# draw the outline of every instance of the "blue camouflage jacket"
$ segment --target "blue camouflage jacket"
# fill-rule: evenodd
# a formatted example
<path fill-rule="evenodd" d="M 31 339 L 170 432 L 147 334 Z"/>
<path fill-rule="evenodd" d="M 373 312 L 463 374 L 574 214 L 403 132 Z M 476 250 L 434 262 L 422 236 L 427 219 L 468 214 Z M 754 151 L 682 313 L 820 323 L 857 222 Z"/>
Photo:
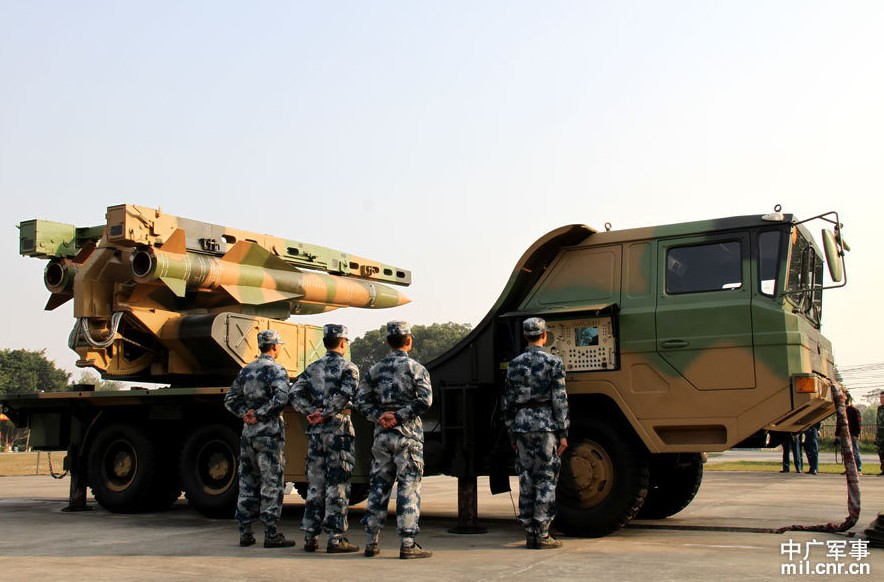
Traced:
<path fill-rule="evenodd" d="M 318 409 L 322 409 L 322 417 L 326 421 L 315 425 L 307 425 L 306 434 L 328 433 L 355 436 L 352 420 L 349 415 L 340 414 L 345 410 L 349 409 L 359 383 L 359 372 L 357 366 L 336 352 L 329 351 L 320 359 L 309 365 L 293 384 L 290 397 L 293 408 L 305 415 L 309 415 Z"/>
<path fill-rule="evenodd" d="M 569 412 L 563 364 L 560 358 L 545 351 L 539 346 L 528 346 L 525 351 L 509 363 L 505 383 L 504 406 L 505 423 L 509 433 L 542 432 L 554 432 L 558 438 L 567 437 L 569 425 Z"/>
<path fill-rule="evenodd" d="M 355 402 L 357 409 L 369 420 L 376 423 L 379 417 L 386 411 L 393 411 L 397 417 L 398 425 L 390 429 L 385 429 L 376 424 L 375 435 L 387 431 L 395 431 L 409 438 L 423 442 L 423 431 L 420 416 L 432 406 L 432 390 L 429 373 L 424 366 L 409 357 L 405 351 L 393 350 L 390 354 L 371 368 L 360 383 Z"/>
<path fill-rule="evenodd" d="M 261 354 L 258 358 L 243 368 L 236 377 L 224 399 L 224 406 L 239 419 L 250 409 L 255 410 L 258 422 L 253 425 L 243 424 L 242 437 L 247 438 L 262 436 L 268 436 L 284 438 L 284 423 L 280 414 L 289 400 L 289 382 L 287 370 L 267 354 Z"/>

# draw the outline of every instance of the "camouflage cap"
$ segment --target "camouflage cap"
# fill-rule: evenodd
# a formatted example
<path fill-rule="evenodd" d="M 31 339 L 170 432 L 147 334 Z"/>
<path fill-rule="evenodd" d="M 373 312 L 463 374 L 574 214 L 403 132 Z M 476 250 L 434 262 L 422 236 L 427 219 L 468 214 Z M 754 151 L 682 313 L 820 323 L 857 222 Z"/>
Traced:
<path fill-rule="evenodd" d="M 285 343 L 281 338 L 279 334 L 276 330 L 265 330 L 258 333 L 257 338 L 259 346 L 266 346 L 273 345 L 277 344 L 284 345 Z"/>
<path fill-rule="evenodd" d="M 387 323 L 387 337 L 394 336 L 404 336 L 412 334 L 411 327 L 409 323 L 405 321 L 391 321 Z"/>
<path fill-rule="evenodd" d="M 325 324 L 323 327 L 323 335 L 324 339 L 341 338 L 348 339 L 348 331 L 347 327 L 339 324 Z"/>
<path fill-rule="evenodd" d="M 546 322 L 542 318 L 534 317 L 525 320 L 522 325 L 524 334 L 531 336 L 537 336 L 547 331 Z"/>

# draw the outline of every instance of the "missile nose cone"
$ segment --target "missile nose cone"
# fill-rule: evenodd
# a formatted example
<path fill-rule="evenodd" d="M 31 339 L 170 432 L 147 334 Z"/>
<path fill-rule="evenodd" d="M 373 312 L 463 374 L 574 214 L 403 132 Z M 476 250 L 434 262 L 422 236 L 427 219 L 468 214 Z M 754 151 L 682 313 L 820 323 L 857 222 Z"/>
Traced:
<path fill-rule="evenodd" d="M 374 301 L 371 306 L 372 308 L 379 309 L 396 307 L 412 302 L 409 298 L 395 289 L 386 285 L 379 284 L 375 284 L 376 296 Z"/>

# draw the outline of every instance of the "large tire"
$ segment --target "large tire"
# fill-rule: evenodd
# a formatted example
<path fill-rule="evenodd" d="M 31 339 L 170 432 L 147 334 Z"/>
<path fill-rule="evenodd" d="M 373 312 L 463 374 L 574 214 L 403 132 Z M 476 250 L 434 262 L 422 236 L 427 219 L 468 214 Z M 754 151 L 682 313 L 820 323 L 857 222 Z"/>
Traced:
<path fill-rule="evenodd" d="M 171 495 L 169 478 L 160 469 L 155 446 L 144 430 L 137 426 L 118 424 L 113 424 L 102 428 L 89 448 L 87 465 L 90 484 L 96 501 L 107 510 L 117 513 L 135 513 L 169 508 Z"/>
<path fill-rule="evenodd" d="M 620 529 L 633 518 L 643 503 L 648 488 L 648 460 L 646 451 L 629 426 L 598 417 L 593 417 L 572 428 L 569 447 L 563 455 L 562 469 L 557 490 L 557 508 L 556 527 L 566 535 L 600 537 Z"/>
<path fill-rule="evenodd" d="M 642 519 L 661 519 L 674 515 L 689 505 L 698 492 L 703 476 L 703 461 L 701 453 L 684 453 L 680 454 L 665 454 L 653 455 L 651 459 L 648 495 L 637 516 Z"/>
<path fill-rule="evenodd" d="M 211 518 L 233 518 L 238 496 L 239 435 L 229 426 L 221 424 L 212 424 L 201 427 L 189 435 L 182 450 L 179 465 L 182 487 L 191 506 L 204 515 Z"/>

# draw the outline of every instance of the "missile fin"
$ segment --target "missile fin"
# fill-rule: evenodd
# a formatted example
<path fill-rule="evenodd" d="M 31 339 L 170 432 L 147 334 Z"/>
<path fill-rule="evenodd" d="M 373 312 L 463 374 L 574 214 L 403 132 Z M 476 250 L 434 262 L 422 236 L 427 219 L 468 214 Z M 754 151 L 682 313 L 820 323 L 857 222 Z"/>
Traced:
<path fill-rule="evenodd" d="M 161 247 L 166 252 L 179 254 L 183 254 L 187 253 L 185 230 L 178 228 L 164 242 Z"/>
<path fill-rule="evenodd" d="M 165 285 L 171 289 L 176 296 L 181 297 L 185 297 L 186 293 L 186 283 L 184 280 L 170 277 L 160 277 L 160 279 Z"/>
<path fill-rule="evenodd" d="M 254 266 L 272 270 L 278 270 L 290 272 L 298 272 L 299 270 L 271 253 L 266 249 L 257 244 L 246 241 L 238 241 L 220 260 L 227 262 L 244 265 Z"/>
<path fill-rule="evenodd" d="M 220 287 L 223 289 L 239 303 L 249 305 L 263 305 L 269 303 L 299 299 L 303 295 L 280 291 L 273 289 L 266 289 L 247 286 L 223 285 Z"/>
<path fill-rule="evenodd" d="M 58 293 L 53 293 L 48 300 L 46 305 L 44 309 L 47 311 L 53 310 L 62 305 L 73 298 L 73 295 Z"/>

